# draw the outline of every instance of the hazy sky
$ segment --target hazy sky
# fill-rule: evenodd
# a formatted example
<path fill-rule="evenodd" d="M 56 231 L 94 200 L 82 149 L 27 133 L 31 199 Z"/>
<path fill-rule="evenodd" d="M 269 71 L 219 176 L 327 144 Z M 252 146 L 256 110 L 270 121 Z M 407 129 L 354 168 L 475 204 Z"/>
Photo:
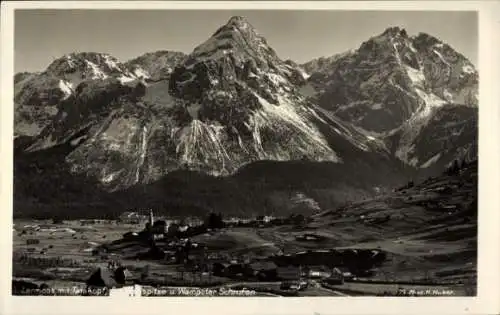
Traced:
<path fill-rule="evenodd" d="M 54 59 L 75 51 L 89 51 L 110 53 L 122 61 L 156 50 L 174 50 L 188 53 L 210 36 L 233 15 L 243 15 L 249 21 L 277 52 L 282 59 L 291 59 L 300 63 L 322 56 L 328 56 L 357 47 L 370 37 L 382 33 L 388 26 L 397 26 L 404 27 L 410 35 L 420 32 L 426 32 L 445 41 L 477 65 L 478 45 L 478 35 L 477 16 L 475 12 L 399 11 L 311 11 L 207 10 L 201 11 L 175 10 L 15 10 L 15 71 L 43 71 Z"/>

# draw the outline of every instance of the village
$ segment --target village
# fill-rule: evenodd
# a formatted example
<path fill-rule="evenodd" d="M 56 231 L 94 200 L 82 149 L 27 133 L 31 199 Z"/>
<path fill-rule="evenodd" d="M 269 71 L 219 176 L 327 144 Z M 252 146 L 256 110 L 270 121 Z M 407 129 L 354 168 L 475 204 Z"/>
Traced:
<path fill-rule="evenodd" d="M 159 296 L 169 295 L 291 296 L 395 295 L 407 295 L 430 287 L 439 290 L 447 290 L 453 286 L 455 294 L 465 294 L 457 291 L 456 283 L 441 283 L 430 279 L 428 272 L 405 268 L 400 271 L 412 278 L 404 278 L 386 271 L 406 263 L 406 259 L 387 252 L 378 246 L 368 246 L 355 240 L 348 242 L 335 236 L 330 229 L 316 229 L 310 218 L 294 214 L 287 217 L 261 216 L 250 218 L 223 218 L 222 214 L 210 213 L 205 218 L 195 217 L 174 218 L 155 214 L 152 209 L 138 211 L 125 211 L 117 219 L 51 220 L 14 223 L 13 281 L 12 286 L 13 294 Z M 339 213 L 339 230 L 350 228 L 351 222 L 375 227 L 373 219 L 361 215 L 349 222 Z"/>
<path fill-rule="evenodd" d="M 180 291 L 158 291 L 158 288 L 183 287 L 215 288 L 222 292 L 230 287 L 233 292 L 249 290 L 265 295 L 293 296 L 309 290 L 322 290 L 324 295 L 343 295 L 332 288 L 362 276 L 367 277 L 374 273 L 373 268 L 385 260 L 384 252 L 375 250 L 349 250 L 341 251 L 320 249 L 285 253 L 284 249 L 268 244 L 238 244 L 244 247 L 232 250 L 233 244 L 220 238 L 236 233 L 243 233 L 247 230 L 258 230 L 274 226 L 304 224 L 306 219 L 301 215 L 287 218 L 276 218 L 272 216 L 261 216 L 243 219 L 239 218 L 222 219 L 222 215 L 212 213 L 205 219 L 190 217 L 179 220 L 155 216 L 153 210 L 149 210 L 149 214 L 133 211 L 124 212 L 115 220 L 80 220 L 77 227 L 55 227 L 63 223 L 56 220 L 46 226 L 42 224 L 24 225 L 17 235 L 25 240 L 24 251 L 16 251 L 13 259 L 22 264 L 45 263 L 54 270 L 64 268 L 77 270 L 84 265 L 94 267 L 79 277 L 66 276 L 85 283 L 85 290 L 78 293 L 93 294 L 103 288 L 111 293 L 141 286 L 143 295 L 153 295 L 158 292 L 170 292 L 178 295 Z M 40 250 L 41 240 L 33 235 L 48 234 L 47 240 L 64 239 L 70 234 L 72 241 L 85 241 L 88 247 L 80 250 L 80 255 L 86 255 L 86 259 L 50 258 L 54 245 L 43 246 Z M 85 232 L 77 238 L 77 230 L 96 227 L 100 225 L 114 226 L 121 234 L 99 233 L 101 240 L 90 241 Z M 55 294 L 46 281 L 43 285 L 29 284 L 26 277 L 20 277 L 12 288 L 19 293 L 27 287 L 45 292 Z M 303 233 L 294 237 L 295 241 L 316 244 L 323 242 L 322 237 L 313 233 Z"/>

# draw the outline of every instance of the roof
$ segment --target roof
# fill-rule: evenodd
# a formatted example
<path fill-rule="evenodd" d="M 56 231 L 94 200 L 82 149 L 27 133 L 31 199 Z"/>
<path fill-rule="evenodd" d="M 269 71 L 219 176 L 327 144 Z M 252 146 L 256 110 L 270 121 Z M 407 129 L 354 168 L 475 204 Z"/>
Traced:
<path fill-rule="evenodd" d="M 98 268 L 89 278 L 86 282 L 87 285 L 91 286 L 106 287 L 110 288 L 116 286 L 117 282 L 115 281 L 113 273 L 108 269 L 102 268 Z"/>

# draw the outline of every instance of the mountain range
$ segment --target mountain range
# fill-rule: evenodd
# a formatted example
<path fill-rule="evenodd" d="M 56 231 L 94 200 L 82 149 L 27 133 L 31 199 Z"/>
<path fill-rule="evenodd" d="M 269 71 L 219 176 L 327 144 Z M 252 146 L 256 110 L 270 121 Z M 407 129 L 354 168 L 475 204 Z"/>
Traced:
<path fill-rule="evenodd" d="M 54 61 L 42 73 L 19 73 L 14 76 L 15 90 L 15 165 L 14 176 L 15 215 L 53 215 L 57 212 L 77 216 L 116 213 L 127 207 L 156 207 L 161 212 L 176 215 L 214 211 L 244 215 L 271 213 L 289 213 L 295 211 L 297 196 L 315 206 L 300 212 L 313 212 L 334 207 L 348 200 L 363 198 L 388 190 L 409 180 L 439 173 L 455 160 L 475 160 L 477 156 L 478 73 L 469 61 L 447 44 L 428 34 L 408 35 L 404 29 L 392 27 L 362 43 L 359 48 L 329 57 L 316 59 L 301 65 L 289 60 L 282 60 L 264 38 L 245 18 L 235 16 L 189 54 L 172 51 L 150 52 L 124 63 L 109 54 L 90 52 L 68 54 Z"/>

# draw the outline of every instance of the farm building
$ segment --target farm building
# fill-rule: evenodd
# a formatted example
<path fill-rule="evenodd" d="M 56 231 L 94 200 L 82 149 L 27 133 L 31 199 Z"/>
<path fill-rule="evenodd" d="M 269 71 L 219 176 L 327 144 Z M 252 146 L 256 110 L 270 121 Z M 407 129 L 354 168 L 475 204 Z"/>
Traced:
<path fill-rule="evenodd" d="M 328 284 L 335 285 L 343 284 L 344 282 L 344 278 L 342 273 L 338 268 L 334 268 L 333 271 L 329 277 L 322 280 L 323 282 Z"/>
<path fill-rule="evenodd" d="M 300 291 L 305 289 L 309 286 L 308 285 L 307 281 L 301 280 L 286 280 L 288 281 L 283 281 L 280 286 L 280 289 L 283 290 L 287 290 Z"/>
<path fill-rule="evenodd" d="M 339 274 L 343 275 L 342 276 L 345 280 L 349 280 L 354 278 L 354 276 L 347 267 L 337 267 L 333 269 L 333 273 Z"/>
<path fill-rule="evenodd" d="M 325 266 L 308 266 L 307 268 L 306 266 L 306 271 L 307 277 L 312 278 L 328 278 L 332 273 L 330 269 Z"/>

